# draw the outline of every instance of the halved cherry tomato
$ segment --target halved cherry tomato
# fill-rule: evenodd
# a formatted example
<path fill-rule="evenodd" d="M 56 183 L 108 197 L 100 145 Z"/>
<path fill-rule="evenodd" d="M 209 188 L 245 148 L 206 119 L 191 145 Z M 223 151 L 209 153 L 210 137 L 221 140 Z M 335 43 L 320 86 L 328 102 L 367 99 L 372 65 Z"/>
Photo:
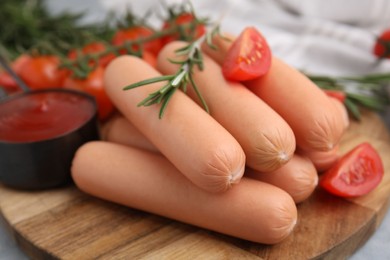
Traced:
<path fill-rule="evenodd" d="M 143 26 L 133 26 L 126 29 L 122 29 L 120 30 L 115 33 L 112 39 L 112 44 L 115 46 L 119 46 L 123 45 L 126 41 L 136 40 L 136 39 L 148 37 L 154 34 L 155 32 L 151 29 L 147 27 Z M 143 45 L 143 49 L 152 53 L 157 56 L 162 46 L 161 45 L 160 37 L 155 39 L 150 41 L 145 42 Z M 133 49 L 136 51 L 140 49 L 140 45 L 133 45 Z M 125 54 L 127 51 L 122 49 L 121 53 Z"/>
<path fill-rule="evenodd" d="M 383 31 L 377 38 L 373 48 L 373 54 L 379 58 L 390 58 L 390 29 Z"/>
<path fill-rule="evenodd" d="M 344 92 L 340 90 L 335 90 L 323 89 L 324 92 L 329 96 L 335 98 L 341 102 L 341 103 L 345 103 L 344 102 L 346 98 L 346 96 L 345 92 Z"/>
<path fill-rule="evenodd" d="M 369 143 L 365 142 L 354 148 L 346 154 L 331 168 L 321 176 L 320 185 L 322 187 L 329 192 L 335 195 L 343 197 L 355 197 L 364 195 L 368 193 L 378 186 L 382 179 L 384 174 L 383 164 L 380 155 Z"/>
<path fill-rule="evenodd" d="M 183 12 L 178 14 L 173 14 L 168 20 L 164 22 L 162 29 L 163 30 L 169 29 L 174 27 L 178 25 L 188 25 L 188 28 L 182 32 L 185 34 L 183 38 L 179 33 L 172 34 L 174 35 L 169 35 L 162 37 L 162 44 L 164 45 L 172 41 L 179 40 L 184 40 L 189 41 L 194 40 L 200 37 L 205 33 L 206 29 L 204 24 L 198 24 L 192 28 L 189 24 L 195 20 L 195 18 L 194 14 L 187 12 Z"/>
<path fill-rule="evenodd" d="M 98 110 L 99 119 L 102 120 L 106 119 L 111 113 L 115 109 L 111 101 L 107 95 L 104 89 L 104 83 L 103 79 L 104 71 L 104 67 L 99 66 L 90 73 L 86 79 L 77 79 L 69 75 L 64 82 L 64 87 L 66 88 L 73 89 L 88 93 L 96 99 Z"/>
<path fill-rule="evenodd" d="M 11 75 L 10 75 L 5 71 L 0 71 L 0 86 L 4 87 L 7 91 L 7 92 L 12 93 L 17 91 L 21 89 L 19 87 L 18 85 Z M 11 67 L 16 74 L 19 75 L 23 66 L 24 63 L 31 59 L 31 56 L 24 54 L 22 54 L 12 62 Z"/>
<path fill-rule="evenodd" d="M 64 69 L 59 69 L 60 60 L 57 56 L 51 55 L 44 55 L 40 56 L 35 56 L 31 57 L 24 62 L 21 66 L 19 74 L 22 80 L 32 89 L 54 88 L 62 86 L 64 80 L 68 74 L 68 71 Z"/>
<path fill-rule="evenodd" d="M 226 79 L 239 81 L 243 81 L 253 79 L 265 75 L 268 71 L 271 65 L 271 60 L 272 56 L 271 51 L 267 42 L 260 32 L 253 27 L 247 27 L 242 32 L 229 48 L 222 66 L 222 72 Z"/>
<path fill-rule="evenodd" d="M 86 45 L 80 50 L 82 54 L 94 54 L 99 53 L 105 51 L 107 47 L 104 43 L 100 42 L 92 42 Z M 104 67 L 108 65 L 108 64 L 117 56 L 112 53 L 110 53 L 99 58 L 98 63 L 99 65 Z M 74 60 L 76 59 L 78 55 L 78 51 L 76 50 L 71 50 L 68 55 L 68 59 Z"/>

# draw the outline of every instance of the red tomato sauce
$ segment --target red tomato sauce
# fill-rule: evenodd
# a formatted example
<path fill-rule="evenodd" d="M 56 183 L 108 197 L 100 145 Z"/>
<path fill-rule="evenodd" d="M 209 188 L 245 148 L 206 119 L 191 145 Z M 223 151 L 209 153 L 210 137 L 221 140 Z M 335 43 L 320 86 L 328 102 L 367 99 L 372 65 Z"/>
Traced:
<path fill-rule="evenodd" d="M 0 141 L 13 142 L 31 142 L 52 139 L 64 135 L 77 129 L 92 118 L 95 112 L 95 105 L 88 97 L 70 92 L 57 91 L 33 92 L 29 94 L 20 96 L 16 98 L 10 99 L 0 103 Z"/>

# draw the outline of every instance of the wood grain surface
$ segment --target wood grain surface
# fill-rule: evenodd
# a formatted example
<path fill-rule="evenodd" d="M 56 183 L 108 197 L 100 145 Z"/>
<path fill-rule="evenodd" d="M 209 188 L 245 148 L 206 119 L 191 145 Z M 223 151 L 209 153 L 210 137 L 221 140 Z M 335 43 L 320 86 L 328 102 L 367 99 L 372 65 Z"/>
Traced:
<path fill-rule="evenodd" d="M 380 153 L 384 162 L 385 176 L 380 186 L 368 195 L 355 199 L 345 200 L 331 195 L 318 188 L 308 200 L 298 205 L 299 220 L 295 230 L 288 238 L 279 244 L 270 246 L 249 242 L 202 229 L 189 225 L 101 200 L 85 194 L 72 185 L 64 188 L 37 192 L 29 192 L 14 190 L 0 185 L 0 207 L 2 215 L 8 225 L 9 230 L 21 248 L 33 259 L 213 259 L 342 259 L 350 255 L 358 248 L 375 232 L 388 209 L 390 192 L 390 135 L 380 118 L 375 113 L 365 112 L 361 122 L 352 122 L 341 143 L 341 150 L 345 152 L 363 141 L 369 141 Z"/>

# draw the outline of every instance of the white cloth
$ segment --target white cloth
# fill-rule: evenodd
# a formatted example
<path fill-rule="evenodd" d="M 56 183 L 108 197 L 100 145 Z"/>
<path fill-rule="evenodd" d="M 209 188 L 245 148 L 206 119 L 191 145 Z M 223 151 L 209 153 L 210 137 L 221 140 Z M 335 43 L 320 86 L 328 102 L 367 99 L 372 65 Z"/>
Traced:
<path fill-rule="evenodd" d="M 390 71 L 390 60 L 385 60 L 377 66 L 375 57 L 371 53 L 377 34 L 387 26 L 390 27 L 390 1 L 384 0 L 346 0 L 342 1 L 332 0 L 327 1 L 313 0 L 279 0 L 275 1 L 263 0 L 227 0 L 223 1 L 197 0 L 192 3 L 199 16 L 209 16 L 213 20 L 218 20 L 221 14 L 225 14 L 221 22 L 222 30 L 237 34 L 245 27 L 249 25 L 254 25 L 265 35 L 274 54 L 290 64 L 304 71 L 317 74 L 336 75 L 360 75 L 369 73 Z M 162 5 L 158 1 L 150 0 L 137 1 L 115 0 L 100 0 L 104 8 L 112 10 L 120 14 L 125 10 L 124 5 L 128 5 L 139 14 L 143 14 L 150 9 L 161 11 Z M 152 25 L 159 27 L 158 17 L 151 17 Z M 182 2 L 173 0 L 165 0 L 169 4 Z"/>

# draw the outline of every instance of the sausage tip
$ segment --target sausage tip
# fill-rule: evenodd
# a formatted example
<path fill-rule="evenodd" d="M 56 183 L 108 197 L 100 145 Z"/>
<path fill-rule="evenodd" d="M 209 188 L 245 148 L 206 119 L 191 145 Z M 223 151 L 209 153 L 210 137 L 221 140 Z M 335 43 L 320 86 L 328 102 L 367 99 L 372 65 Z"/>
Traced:
<path fill-rule="evenodd" d="M 230 185 L 234 184 L 239 183 L 239 182 L 241 179 L 244 173 L 245 169 L 245 167 L 243 166 L 234 171 L 233 172 L 230 176 L 229 179 L 229 183 Z"/>
<path fill-rule="evenodd" d="M 291 234 L 295 227 L 298 221 L 298 219 L 296 218 L 292 220 L 290 226 L 287 230 L 287 234 Z"/>
<path fill-rule="evenodd" d="M 279 161 L 283 163 L 288 161 L 290 160 L 290 156 L 289 153 L 285 152 L 286 151 L 283 151 L 279 152 L 279 157 L 278 155 Z"/>
<path fill-rule="evenodd" d="M 332 150 L 335 146 L 336 145 L 332 142 L 328 142 L 327 145 L 328 151 Z"/>
<path fill-rule="evenodd" d="M 274 203 L 275 208 L 273 213 L 275 218 L 272 220 L 276 221 L 270 225 L 269 236 L 269 244 L 275 244 L 280 242 L 292 233 L 297 223 L 297 209 L 293 200 L 286 192 L 286 196 L 284 201 L 281 196 L 279 203 L 275 202 Z"/>
<path fill-rule="evenodd" d="M 315 179 L 314 177 L 313 183 L 313 187 L 317 187 L 319 182 L 319 179 L 317 174 Z"/>

